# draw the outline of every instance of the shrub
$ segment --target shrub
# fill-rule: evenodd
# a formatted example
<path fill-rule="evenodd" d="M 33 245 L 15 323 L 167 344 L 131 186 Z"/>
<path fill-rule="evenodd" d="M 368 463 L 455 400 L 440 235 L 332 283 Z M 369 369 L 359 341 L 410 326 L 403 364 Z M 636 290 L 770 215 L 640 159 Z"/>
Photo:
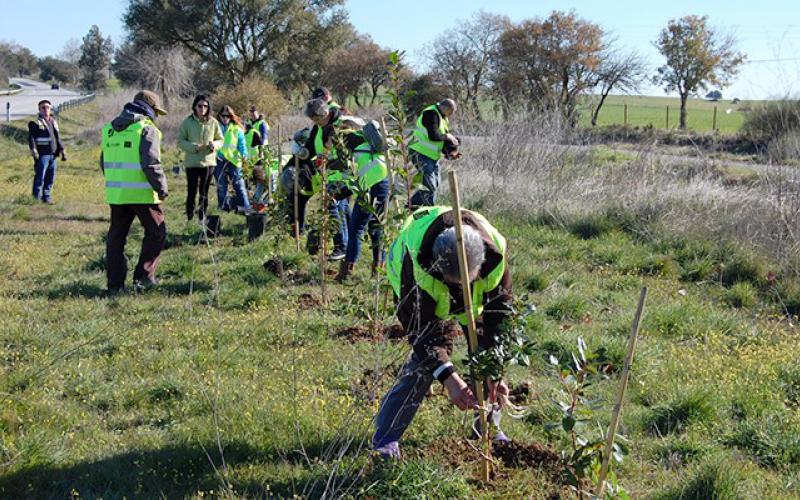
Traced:
<path fill-rule="evenodd" d="M 615 226 L 614 222 L 609 217 L 602 215 L 591 216 L 583 217 L 570 224 L 568 228 L 571 233 L 583 239 L 589 239 L 596 238 L 612 230 Z"/>
<path fill-rule="evenodd" d="M 750 419 L 739 422 L 734 429 L 723 441 L 727 446 L 736 447 L 746 451 L 761 465 L 772 467 L 778 467 L 788 465 L 800 464 L 800 424 L 786 412 L 771 412 L 759 419 Z"/>
<path fill-rule="evenodd" d="M 539 292 L 545 290 L 549 286 L 551 282 L 548 276 L 543 272 L 536 272 L 530 276 L 524 281 L 524 285 L 527 290 L 531 292 Z"/>
<path fill-rule="evenodd" d="M 744 123 L 742 127 L 742 133 L 748 136 L 753 140 L 763 144 L 768 143 L 774 139 L 780 137 L 786 132 L 800 128 L 800 100 L 780 100 L 778 101 L 768 101 L 761 105 L 755 107 L 746 113 Z"/>
<path fill-rule="evenodd" d="M 254 104 L 262 114 L 271 122 L 275 120 L 286 110 L 287 104 L 283 96 L 271 81 L 261 76 L 249 76 L 236 86 L 224 85 L 218 88 L 213 99 L 215 112 L 224 105 L 230 105 L 239 116 L 243 116 L 249 109 Z"/>
<path fill-rule="evenodd" d="M 736 308 L 748 308 L 752 307 L 757 303 L 758 299 L 757 291 L 750 283 L 744 282 L 739 282 L 723 292 L 722 299 L 726 304 Z"/>
<path fill-rule="evenodd" d="M 740 251 L 734 251 L 729 253 L 723 259 L 720 274 L 720 279 L 722 284 L 729 287 L 738 282 L 749 282 L 756 286 L 762 285 L 767 274 L 765 265 L 763 261 L 751 253 Z M 721 252 L 725 252 L 724 248 Z"/>

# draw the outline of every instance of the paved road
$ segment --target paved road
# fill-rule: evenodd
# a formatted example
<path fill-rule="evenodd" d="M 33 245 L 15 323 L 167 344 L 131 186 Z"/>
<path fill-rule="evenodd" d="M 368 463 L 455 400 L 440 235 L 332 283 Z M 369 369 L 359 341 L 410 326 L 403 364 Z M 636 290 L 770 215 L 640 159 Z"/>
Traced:
<path fill-rule="evenodd" d="M 58 90 L 52 90 L 49 84 L 27 79 L 17 78 L 11 78 L 10 82 L 20 86 L 23 90 L 16 94 L 8 96 L 6 95 L 0 95 L 0 115 L 4 122 L 6 118 L 6 110 L 7 103 L 11 103 L 11 119 L 19 119 L 28 116 L 35 116 L 38 112 L 37 103 L 44 99 L 50 100 L 54 107 L 63 102 L 79 97 L 81 94 L 71 91 L 62 89 Z"/>

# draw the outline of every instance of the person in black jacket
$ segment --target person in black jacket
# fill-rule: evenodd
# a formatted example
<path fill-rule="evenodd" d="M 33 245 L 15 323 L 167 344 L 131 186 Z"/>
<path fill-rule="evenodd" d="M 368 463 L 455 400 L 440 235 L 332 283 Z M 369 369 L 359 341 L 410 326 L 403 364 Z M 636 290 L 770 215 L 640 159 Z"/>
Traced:
<path fill-rule="evenodd" d="M 67 160 L 65 150 L 61 140 L 57 123 L 51 113 L 53 105 L 47 100 L 43 100 L 38 103 L 39 114 L 36 120 L 28 122 L 28 138 L 30 151 L 34 162 L 34 175 L 32 193 L 36 199 L 48 204 L 52 204 L 52 189 L 54 182 L 57 168 L 56 157 L 60 155 L 63 162 Z"/>

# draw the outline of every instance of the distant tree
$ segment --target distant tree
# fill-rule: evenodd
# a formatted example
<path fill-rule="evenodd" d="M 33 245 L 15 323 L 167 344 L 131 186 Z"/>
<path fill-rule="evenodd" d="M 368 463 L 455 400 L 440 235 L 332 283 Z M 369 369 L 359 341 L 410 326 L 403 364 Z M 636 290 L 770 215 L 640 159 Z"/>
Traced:
<path fill-rule="evenodd" d="M 666 92 L 678 91 L 681 101 L 680 122 L 679 127 L 685 130 L 687 114 L 686 105 L 689 94 L 707 90 L 710 84 L 720 88 L 727 86 L 738 71 L 746 56 L 735 50 L 735 39 L 729 35 L 723 35 L 707 25 L 707 16 L 690 16 L 671 20 L 662 31 L 654 44 L 666 59 L 666 64 L 658 68 L 658 72 L 654 79 L 654 83 L 663 85 Z"/>
<path fill-rule="evenodd" d="M 72 81 L 74 72 L 74 68 L 71 63 L 55 57 L 47 56 L 38 60 L 39 72 L 39 78 L 44 81 L 56 81 L 62 83 L 67 83 Z"/>
<path fill-rule="evenodd" d="M 129 41 L 118 48 L 115 53 L 114 62 L 111 67 L 116 77 L 125 85 L 145 88 L 156 91 L 164 98 L 166 104 L 172 96 L 187 96 L 195 90 L 194 81 L 194 71 L 197 63 L 188 56 L 180 45 L 170 48 L 136 47 L 133 42 Z"/>
<path fill-rule="evenodd" d="M 223 85 L 218 88 L 213 97 L 215 114 L 223 105 L 230 105 L 238 115 L 243 116 L 253 105 L 271 121 L 281 115 L 286 109 L 286 101 L 281 93 L 273 83 L 262 76 L 252 75 L 236 85 Z"/>
<path fill-rule="evenodd" d="M 647 65 L 642 57 L 634 52 L 626 52 L 618 48 L 613 40 L 608 40 L 603 52 L 600 56 L 600 61 L 594 72 L 595 76 L 595 89 L 599 96 L 599 100 L 592 113 L 591 124 L 596 125 L 600 110 L 611 91 L 627 93 L 638 91 L 647 78 Z"/>
<path fill-rule="evenodd" d="M 106 87 L 106 73 L 111 61 L 111 56 L 113 52 L 113 45 L 110 38 L 104 38 L 97 25 L 93 25 L 83 40 L 81 47 L 81 56 L 78 64 L 83 71 L 82 85 L 88 90 L 92 91 L 102 89 Z"/>
<path fill-rule="evenodd" d="M 319 75 L 328 52 L 338 46 L 341 32 L 351 29 L 345 11 L 339 8 L 345 0 L 219 0 L 212 2 L 204 0 L 131 0 L 124 17 L 131 34 L 144 44 L 165 47 L 180 45 L 211 66 L 230 83 L 234 84 L 251 75 L 265 73 L 273 75 L 281 85 L 290 88 L 304 82 L 309 75 Z"/>
<path fill-rule="evenodd" d="M 705 95 L 705 99 L 707 99 L 713 101 L 718 101 L 722 99 L 723 96 L 720 90 L 714 90 L 709 92 Z"/>
<path fill-rule="evenodd" d="M 546 19 L 526 20 L 507 29 L 499 38 L 493 73 L 494 91 L 506 110 L 513 104 L 522 104 L 527 108 L 538 106 L 561 109 L 568 118 L 574 122 L 578 96 L 594 86 L 594 73 L 600 65 L 604 45 L 602 29 L 597 25 L 577 17 L 575 13 L 554 12 Z"/>
<path fill-rule="evenodd" d="M 11 42 L 0 42 L 0 58 L 11 77 L 15 76 L 19 77 L 36 74 L 38 68 L 36 56 L 27 48 Z"/>
<path fill-rule="evenodd" d="M 329 56 L 322 79 L 330 88 L 333 93 L 341 98 L 352 96 L 358 106 L 362 106 L 360 95 L 362 90 L 368 90 L 370 99 L 369 104 L 373 105 L 377 98 L 381 87 L 387 82 L 388 76 L 387 64 L 389 60 L 390 51 L 379 46 L 368 36 L 359 36 L 353 41 L 333 51 Z"/>
<path fill-rule="evenodd" d="M 0 59 L 0 88 L 4 89 L 9 86 L 9 81 L 10 73 L 4 64 L 4 61 Z"/>
<path fill-rule="evenodd" d="M 81 55 L 81 42 L 76 38 L 70 38 L 65 44 L 61 52 L 56 56 L 60 59 L 67 62 L 71 65 L 69 83 L 73 85 L 77 86 L 81 78 L 82 71 L 79 66 L 79 63 Z"/>
<path fill-rule="evenodd" d="M 450 95 L 468 103 L 473 114 L 480 119 L 479 100 L 490 84 L 490 62 L 496 50 L 498 38 L 512 24 L 507 17 L 479 11 L 469 21 L 459 22 L 456 28 L 445 31 L 426 49 L 426 56 L 431 67 L 431 72 L 435 73 L 438 79 L 450 88 Z"/>
<path fill-rule="evenodd" d="M 411 75 L 402 89 L 403 100 L 408 114 L 412 120 L 416 120 L 416 116 L 426 107 L 450 96 L 448 86 L 437 80 L 436 76 L 430 73 L 418 75 Z"/>

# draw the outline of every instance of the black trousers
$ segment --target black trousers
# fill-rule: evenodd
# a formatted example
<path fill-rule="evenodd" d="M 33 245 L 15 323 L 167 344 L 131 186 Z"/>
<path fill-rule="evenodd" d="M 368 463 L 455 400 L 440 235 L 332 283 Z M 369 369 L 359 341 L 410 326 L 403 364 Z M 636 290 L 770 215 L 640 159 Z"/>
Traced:
<path fill-rule="evenodd" d="M 118 290 L 124 288 L 128 267 L 124 251 L 129 231 L 134 218 L 138 218 L 144 229 L 144 236 L 138 262 L 133 275 L 134 280 L 145 281 L 154 281 L 156 268 L 166 239 L 167 231 L 161 206 L 156 204 L 132 204 L 130 205 L 111 205 L 111 221 L 106 244 L 107 282 L 109 290 Z"/>
<path fill-rule="evenodd" d="M 199 191 L 199 202 L 198 217 L 202 220 L 207 212 L 208 204 L 208 193 L 211 179 L 214 167 L 191 167 L 186 168 L 187 184 L 186 215 L 189 220 L 193 217 L 195 209 L 195 199 Z"/>

